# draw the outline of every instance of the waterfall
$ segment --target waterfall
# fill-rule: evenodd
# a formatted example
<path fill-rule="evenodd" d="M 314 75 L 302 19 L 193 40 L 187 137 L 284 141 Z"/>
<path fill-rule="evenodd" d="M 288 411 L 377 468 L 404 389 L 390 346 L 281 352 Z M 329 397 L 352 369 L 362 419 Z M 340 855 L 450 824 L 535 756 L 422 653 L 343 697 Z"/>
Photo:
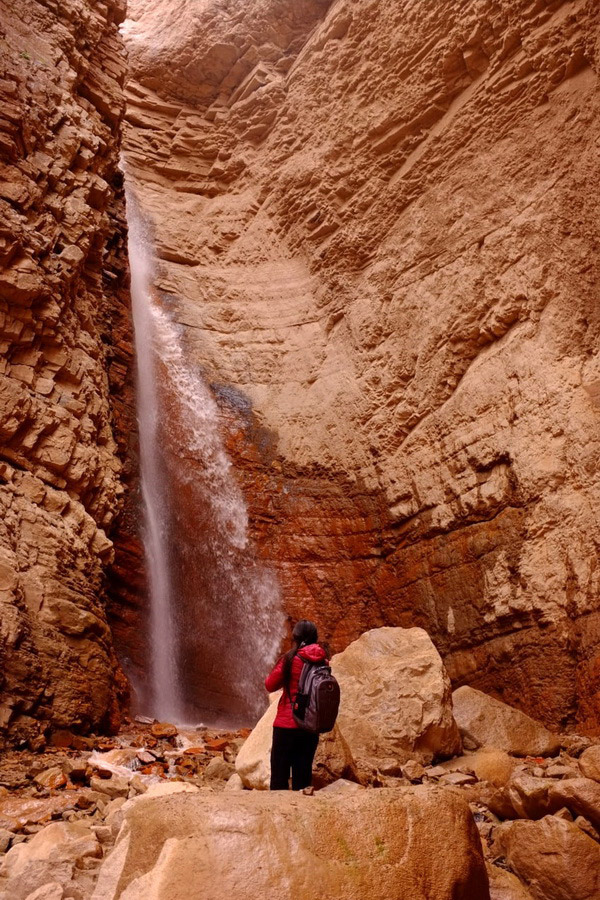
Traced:
<path fill-rule="evenodd" d="M 222 441 L 219 409 L 207 384 L 185 355 L 180 327 L 161 304 L 153 285 L 155 274 L 153 248 L 136 201 L 128 189 L 127 202 L 132 303 L 137 365 L 137 392 L 141 479 L 144 516 L 143 534 L 149 586 L 149 686 L 144 702 L 148 714 L 180 724 L 197 722 L 199 717 L 211 724 L 247 723 L 259 716 L 266 702 L 261 681 L 280 644 L 284 619 L 275 575 L 255 560 L 249 540 L 247 507 Z"/>

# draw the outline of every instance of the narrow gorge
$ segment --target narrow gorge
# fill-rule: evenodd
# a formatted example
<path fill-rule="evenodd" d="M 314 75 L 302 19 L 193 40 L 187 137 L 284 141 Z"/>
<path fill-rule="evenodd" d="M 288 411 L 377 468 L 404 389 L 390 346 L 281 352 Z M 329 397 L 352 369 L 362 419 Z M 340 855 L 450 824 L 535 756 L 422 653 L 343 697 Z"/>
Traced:
<path fill-rule="evenodd" d="M 203 795 L 150 804 L 170 778 L 196 791 L 263 789 L 270 765 L 264 737 L 273 723 L 262 682 L 299 618 L 314 620 L 353 701 L 317 755 L 316 785 L 345 792 L 330 801 L 346 823 L 363 787 L 367 826 L 392 814 L 370 787 L 408 791 L 402 820 L 408 849 L 420 798 L 457 830 L 455 868 L 428 873 L 438 894 L 419 894 L 419 866 L 407 871 L 405 888 L 415 900 L 459 900 L 452 884 L 462 883 L 468 900 L 594 900 L 588 884 L 559 896 L 520 857 L 509 827 L 551 820 L 543 841 L 569 841 L 568 859 L 577 860 L 580 832 L 596 849 L 600 840 L 600 521 L 599 106 L 600 8 L 594 0 L 243 0 L 0 0 L 0 900 L 127 900 L 189 896 L 172 878 L 182 847 L 167 842 L 143 856 L 144 806 L 105 807 L 140 794 L 159 833 L 198 847 L 210 838 L 195 824 Z M 94 861 L 118 840 L 101 880 L 84 853 L 52 895 L 21 876 L 19 866 L 49 821 L 63 815 L 69 827 L 88 814 L 94 818 Z M 363 707 L 347 659 L 364 675 L 384 657 L 407 687 L 397 734 L 380 752 L 359 747 L 357 735 L 390 687 L 384 672 Z M 288 799 L 230 796 L 249 835 L 289 824 Z M 21 802 L 60 803 L 18 819 L 12 790 Z M 223 827 L 218 797 L 205 800 L 212 835 Z M 180 864 L 191 884 L 207 864 L 201 854 Z M 373 878 L 369 847 L 358 867 L 365 897 Z M 61 754 L 52 782 L 35 780 L 53 754 Z M 350 900 L 349 886 L 335 876 L 327 897 Z M 381 841 L 402 855 L 402 841 L 383 829 Z M 464 770 L 451 767 L 464 751 L 475 755 Z M 320 832 L 311 812 L 301 828 Z M 496 744 L 478 732 L 484 717 Z M 243 890 L 265 891 L 259 876 Z M 383 878 L 382 900 L 396 889 Z M 570 778 L 590 784 L 564 791 Z M 520 895 L 508 874 L 532 892 Z"/>

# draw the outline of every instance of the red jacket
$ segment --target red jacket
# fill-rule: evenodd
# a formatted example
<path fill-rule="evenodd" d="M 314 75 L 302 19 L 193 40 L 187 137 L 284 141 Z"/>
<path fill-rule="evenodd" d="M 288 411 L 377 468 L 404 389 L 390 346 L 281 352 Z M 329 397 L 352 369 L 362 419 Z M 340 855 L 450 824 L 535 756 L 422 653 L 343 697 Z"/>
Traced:
<path fill-rule="evenodd" d="M 296 696 L 300 677 L 305 660 L 316 662 L 322 660 L 326 661 L 325 651 L 317 644 L 311 644 L 300 649 L 292 661 L 291 677 L 289 693 L 284 690 L 278 704 L 277 714 L 273 726 L 287 728 L 298 728 L 292 714 L 292 706 Z M 265 688 L 271 693 L 283 687 L 283 658 L 282 656 L 265 680 Z"/>

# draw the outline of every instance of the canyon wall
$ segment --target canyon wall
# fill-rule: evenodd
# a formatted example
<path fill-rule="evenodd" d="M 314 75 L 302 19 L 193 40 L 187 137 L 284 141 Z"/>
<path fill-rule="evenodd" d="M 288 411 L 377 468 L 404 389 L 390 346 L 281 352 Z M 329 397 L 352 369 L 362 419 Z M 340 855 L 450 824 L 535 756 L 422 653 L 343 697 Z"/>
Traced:
<path fill-rule="evenodd" d="M 0 381 L 0 744 L 29 742 L 34 747 L 43 742 L 43 734 L 50 728 L 115 728 L 118 724 L 118 696 L 127 688 L 114 652 L 106 615 L 106 569 L 115 554 L 110 536 L 132 472 L 123 466 L 132 438 L 131 344 L 122 181 L 118 168 L 126 59 L 117 27 L 125 16 L 125 0 L 0 0 L 0 338 L 2 349 Z M 124 535 L 133 525 L 125 521 L 119 527 Z"/>
<path fill-rule="evenodd" d="M 249 505 L 253 534 L 262 559 L 277 570 L 289 615 L 314 617 L 337 651 L 365 628 L 383 624 L 422 625 L 442 651 L 454 681 L 487 690 L 551 723 L 594 730 L 600 721 L 600 627 L 598 550 L 600 380 L 598 282 L 598 7 L 592 0 L 482 0 L 473 3 L 358 0 L 180 0 L 173 2 L 130 1 L 127 41 L 131 62 L 125 151 L 135 188 L 154 233 L 159 261 L 157 288 L 182 329 L 188 358 L 208 380 L 221 410 L 223 430 Z"/>

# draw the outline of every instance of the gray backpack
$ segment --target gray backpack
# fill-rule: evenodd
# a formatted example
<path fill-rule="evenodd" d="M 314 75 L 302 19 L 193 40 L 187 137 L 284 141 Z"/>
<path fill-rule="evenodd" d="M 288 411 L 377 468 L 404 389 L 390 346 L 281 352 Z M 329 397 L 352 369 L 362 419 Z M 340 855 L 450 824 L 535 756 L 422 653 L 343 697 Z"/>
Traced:
<path fill-rule="evenodd" d="M 300 676 L 298 690 L 292 709 L 294 720 L 300 728 L 313 733 L 323 733 L 331 731 L 334 726 L 338 712 L 340 700 L 340 690 L 339 685 L 329 666 L 321 662 L 313 663 L 305 661 Z"/>

